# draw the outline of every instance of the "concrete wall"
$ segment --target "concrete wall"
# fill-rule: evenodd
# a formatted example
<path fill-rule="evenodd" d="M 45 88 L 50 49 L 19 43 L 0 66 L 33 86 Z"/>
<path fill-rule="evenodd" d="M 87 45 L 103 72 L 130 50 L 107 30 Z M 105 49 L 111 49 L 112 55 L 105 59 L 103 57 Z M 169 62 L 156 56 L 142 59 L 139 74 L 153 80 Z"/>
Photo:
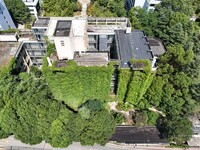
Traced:
<path fill-rule="evenodd" d="M 10 34 L 1 34 L 0 32 L 0 41 L 5 41 L 12 42 L 16 42 L 17 40 L 17 34 L 16 33 Z"/>

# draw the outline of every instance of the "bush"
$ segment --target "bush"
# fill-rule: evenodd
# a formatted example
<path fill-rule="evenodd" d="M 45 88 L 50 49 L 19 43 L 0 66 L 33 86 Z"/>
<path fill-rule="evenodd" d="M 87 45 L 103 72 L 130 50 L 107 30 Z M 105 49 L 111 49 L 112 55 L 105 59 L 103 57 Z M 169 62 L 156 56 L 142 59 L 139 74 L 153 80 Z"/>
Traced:
<path fill-rule="evenodd" d="M 111 111 L 111 115 L 112 114 L 114 118 L 116 123 L 118 124 L 122 124 L 125 120 L 125 118 L 123 114 L 121 113 L 119 113 L 115 111 Z"/>
<path fill-rule="evenodd" d="M 135 126 L 138 127 L 142 127 L 147 125 L 148 117 L 146 111 L 136 111 L 134 115 L 133 116 L 133 121 L 135 122 Z"/>

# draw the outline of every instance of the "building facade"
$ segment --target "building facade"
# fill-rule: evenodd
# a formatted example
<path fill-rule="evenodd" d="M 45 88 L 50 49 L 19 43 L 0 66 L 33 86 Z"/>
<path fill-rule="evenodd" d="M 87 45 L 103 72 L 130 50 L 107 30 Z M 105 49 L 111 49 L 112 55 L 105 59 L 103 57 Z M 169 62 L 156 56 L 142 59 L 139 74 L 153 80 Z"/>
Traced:
<path fill-rule="evenodd" d="M 0 0 L 0 30 L 7 30 L 11 28 L 14 28 L 15 30 L 16 27 L 9 13 L 5 4 L 3 0 Z"/>
<path fill-rule="evenodd" d="M 154 10 L 156 5 L 162 2 L 162 0 L 149 0 L 148 10 Z"/>
<path fill-rule="evenodd" d="M 58 62 L 55 64 L 65 64 L 66 60 L 71 60 L 75 61 L 78 65 L 83 66 L 107 66 L 110 61 L 118 62 L 118 67 L 123 68 L 130 68 L 134 70 L 138 69 L 143 69 L 142 67 L 134 68 L 131 63 L 133 59 L 140 60 L 144 60 L 148 61 L 151 65 L 152 71 L 156 69 L 156 62 L 157 56 L 163 52 L 161 50 L 159 54 L 154 52 L 163 48 L 161 41 L 161 45 L 156 39 L 148 39 L 143 31 L 139 30 L 132 30 L 131 27 L 130 20 L 124 17 L 118 18 L 96 18 L 88 17 L 90 18 L 68 17 L 43 17 L 37 19 L 34 23 L 32 27 L 32 31 L 35 37 L 35 41 L 23 41 L 17 52 L 16 57 L 18 61 L 17 66 L 20 71 L 29 71 L 32 65 L 39 67 L 41 67 L 43 63 L 43 58 L 46 54 L 46 36 L 49 41 L 55 44 L 55 51 L 52 55 L 47 58 L 50 67 L 54 62 Z"/>
<path fill-rule="evenodd" d="M 125 2 L 125 6 L 126 10 L 129 10 L 133 7 L 140 7 L 144 9 L 150 10 L 154 10 L 156 5 L 160 3 L 162 0 L 126 0 Z"/>
<path fill-rule="evenodd" d="M 106 62 L 114 60 L 119 62 L 121 64 L 120 67 L 125 68 L 130 68 L 129 62 L 132 58 L 137 59 L 145 59 L 149 60 L 152 66 L 152 69 L 155 68 L 155 64 L 156 60 L 146 37 L 143 31 L 137 31 L 131 30 L 130 22 L 128 18 L 91 18 L 91 17 L 84 19 L 85 18 L 69 17 L 51 17 L 49 18 L 39 18 L 33 25 L 32 30 L 35 36 L 37 41 L 44 41 L 44 36 L 48 36 L 46 37 L 55 44 L 58 61 L 67 60 L 75 60 L 79 64 L 87 66 L 94 65 L 106 65 Z M 131 53 L 134 53 L 134 55 L 127 55 Z M 122 48 L 125 44 L 127 47 Z M 134 45 L 128 43 L 136 43 Z M 90 61 L 94 61 L 90 65 Z"/>
<path fill-rule="evenodd" d="M 16 52 L 15 56 L 17 60 L 17 64 L 16 68 L 17 68 L 19 72 L 27 71 L 28 73 L 30 70 L 31 66 L 35 66 L 39 68 L 42 66 L 43 62 L 43 57 L 45 57 L 46 53 L 46 43 L 37 41 L 23 41 L 18 48 L 17 52 Z"/>
<path fill-rule="evenodd" d="M 38 11 L 40 6 L 39 0 L 22 0 L 24 3 L 29 9 L 31 14 L 35 16 L 36 19 L 38 15 Z"/>

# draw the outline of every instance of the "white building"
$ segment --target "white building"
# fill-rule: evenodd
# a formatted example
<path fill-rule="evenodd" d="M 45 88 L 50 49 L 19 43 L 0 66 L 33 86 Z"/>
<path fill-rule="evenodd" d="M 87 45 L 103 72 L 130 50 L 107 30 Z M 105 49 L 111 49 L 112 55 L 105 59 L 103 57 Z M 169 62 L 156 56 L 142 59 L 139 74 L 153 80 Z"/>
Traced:
<path fill-rule="evenodd" d="M 0 0 L 0 30 L 8 30 L 10 28 L 16 28 L 14 23 L 9 13 L 3 0 Z"/>
<path fill-rule="evenodd" d="M 39 1 L 40 0 L 22 0 L 24 3 L 29 9 L 31 14 L 35 16 L 35 18 L 39 18 L 37 16 L 38 12 L 37 12 L 39 8 L 39 4 L 40 6 Z"/>
<path fill-rule="evenodd" d="M 162 0 L 149 0 L 149 3 L 148 10 L 154 10 L 156 5 L 162 2 Z"/>
<path fill-rule="evenodd" d="M 162 0 L 126 0 L 125 6 L 126 10 L 130 10 L 132 7 L 140 7 L 144 9 L 150 10 L 154 10 L 156 5 L 160 3 Z"/>
<path fill-rule="evenodd" d="M 126 68 L 129 67 L 129 62 L 131 58 L 140 59 L 145 59 L 149 60 L 152 64 L 152 68 L 155 68 L 155 58 L 148 43 L 148 41 L 143 31 L 135 31 L 131 30 L 130 22 L 128 18 L 94 18 L 64 17 L 51 17 L 49 18 L 39 18 L 34 24 L 32 28 L 34 34 L 37 40 L 40 42 L 44 41 L 44 36 L 47 36 L 49 40 L 55 43 L 56 50 L 56 54 L 59 61 L 70 60 L 75 60 L 78 64 L 87 66 L 94 65 L 106 65 L 109 60 L 118 60 L 120 63 L 122 68 Z"/>

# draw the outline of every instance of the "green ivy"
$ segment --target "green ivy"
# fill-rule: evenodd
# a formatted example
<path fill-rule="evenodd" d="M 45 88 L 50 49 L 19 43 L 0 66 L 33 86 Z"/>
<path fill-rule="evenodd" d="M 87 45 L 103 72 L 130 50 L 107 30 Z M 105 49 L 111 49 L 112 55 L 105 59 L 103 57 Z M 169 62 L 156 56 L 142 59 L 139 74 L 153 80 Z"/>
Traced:
<path fill-rule="evenodd" d="M 148 88 L 151 84 L 153 79 L 154 74 L 150 72 L 149 65 L 147 65 L 144 69 L 139 71 L 140 70 L 135 71 L 127 69 L 120 69 L 119 74 L 119 78 L 117 94 L 120 103 L 123 102 L 128 102 L 133 105 L 137 108 L 144 108 L 144 107 L 149 105 L 149 103 L 145 101 L 144 103 L 142 102 L 141 101 L 141 100 L 146 92 Z M 148 62 L 147 64 L 149 64 Z"/>
<path fill-rule="evenodd" d="M 90 67 L 77 66 L 73 64 L 75 63 L 69 63 L 72 64 L 71 66 L 59 68 L 43 66 L 43 72 L 45 73 L 45 77 L 50 89 L 57 100 L 63 101 L 71 108 L 75 110 L 77 110 L 80 105 L 84 103 L 89 99 L 107 100 L 109 97 L 110 91 L 110 87 L 111 79 L 113 71 L 113 67 L 111 65 L 107 67 L 96 67 L 98 66 Z M 47 65 L 46 62 L 45 65 Z"/>
<path fill-rule="evenodd" d="M 118 84 L 117 95 L 119 99 L 120 103 L 121 101 L 122 103 L 125 98 L 125 96 L 128 86 L 129 81 L 130 83 L 130 79 L 132 75 L 132 71 L 131 73 L 130 69 L 120 69 L 119 72 L 119 76 L 118 80 L 119 80 Z"/>

